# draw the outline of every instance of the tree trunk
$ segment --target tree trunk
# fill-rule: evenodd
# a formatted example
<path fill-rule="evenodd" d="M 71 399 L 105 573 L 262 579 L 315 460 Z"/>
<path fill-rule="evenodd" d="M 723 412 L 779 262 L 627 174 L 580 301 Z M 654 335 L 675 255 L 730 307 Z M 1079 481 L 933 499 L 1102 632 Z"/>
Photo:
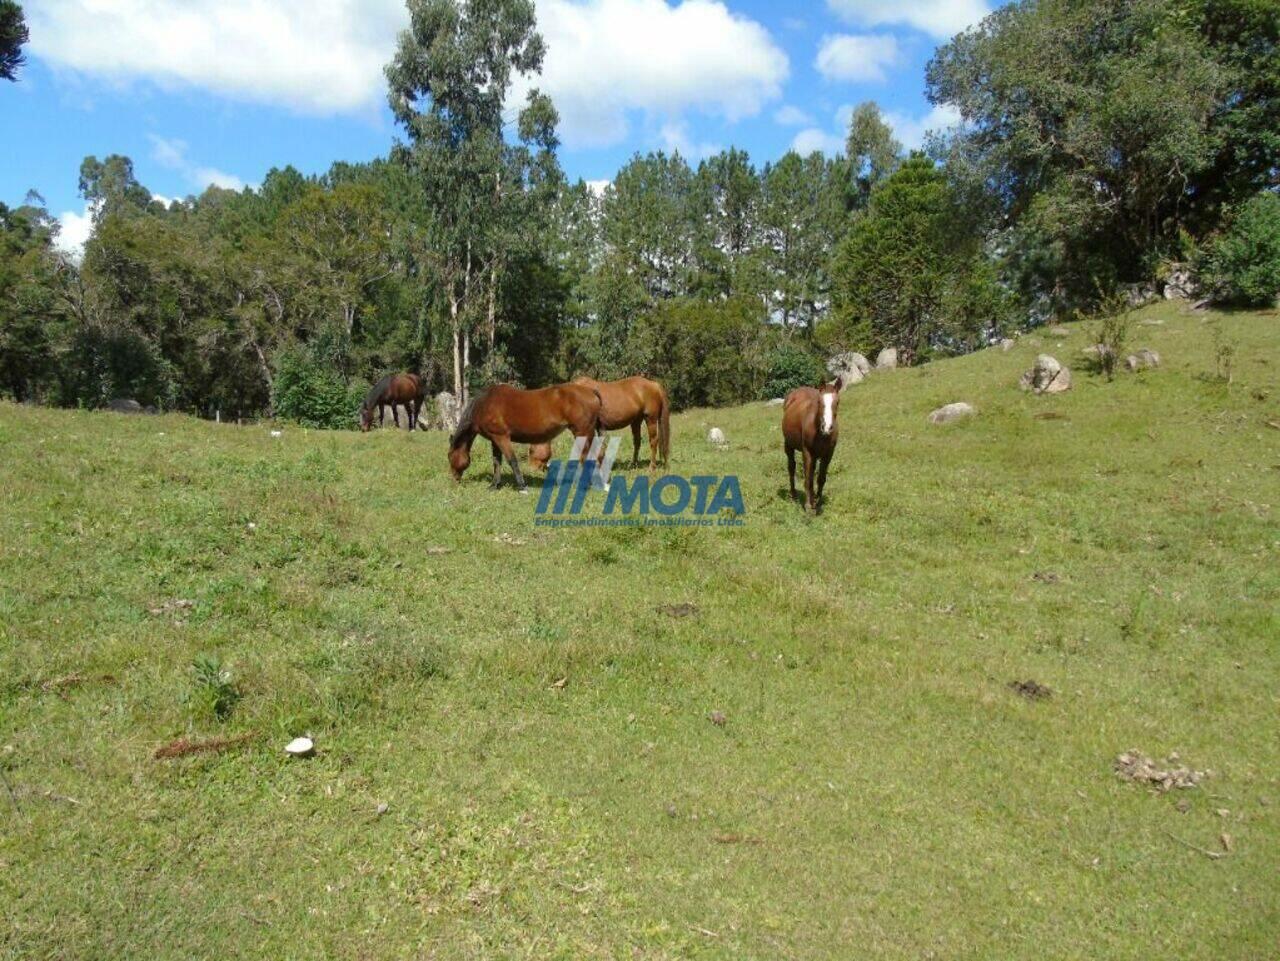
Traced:
<path fill-rule="evenodd" d="M 453 368 L 454 394 L 460 406 L 464 403 L 463 388 L 463 374 L 461 344 L 461 333 L 459 317 L 458 302 L 456 296 L 450 295 L 450 314 L 452 331 Z"/>
<path fill-rule="evenodd" d="M 487 327 L 488 337 L 488 345 L 491 353 L 496 344 L 496 295 L 499 270 L 497 256 L 491 260 L 488 299 Z"/>

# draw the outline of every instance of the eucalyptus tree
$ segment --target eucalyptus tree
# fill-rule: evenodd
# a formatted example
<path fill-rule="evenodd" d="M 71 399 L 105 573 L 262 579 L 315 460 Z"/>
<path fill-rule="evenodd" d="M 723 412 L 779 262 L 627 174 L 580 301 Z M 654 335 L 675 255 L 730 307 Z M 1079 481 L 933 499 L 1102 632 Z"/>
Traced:
<path fill-rule="evenodd" d="M 513 191 L 524 189 L 530 171 L 517 160 L 520 176 L 512 178 L 512 156 L 504 136 L 507 100 L 518 78 L 539 73 L 546 48 L 536 26 L 533 0 L 408 0 L 410 26 L 400 34 L 395 55 L 386 69 L 390 107 L 409 140 L 395 149 L 396 158 L 411 168 L 422 187 L 423 204 L 418 251 L 432 263 L 447 302 L 451 330 L 454 392 L 465 400 L 473 331 L 480 315 L 479 302 L 489 303 L 482 290 L 496 291 L 498 273 L 511 240 L 502 225 Z M 515 135 L 530 156 L 554 152 L 555 112 L 546 96 L 531 88 L 518 114 Z"/>

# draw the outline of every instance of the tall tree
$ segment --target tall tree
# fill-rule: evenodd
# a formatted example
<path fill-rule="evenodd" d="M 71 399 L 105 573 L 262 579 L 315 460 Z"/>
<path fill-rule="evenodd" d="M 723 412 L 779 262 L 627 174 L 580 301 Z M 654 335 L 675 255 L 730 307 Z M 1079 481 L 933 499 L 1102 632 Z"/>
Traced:
<path fill-rule="evenodd" d="M 16 80 L 18 70 L 26 63 L 22 48 L 29 38 L 29 32 L 24 17 L 22 7 L 13 0 L 0 0 L 0 79 L 12 81 Z"/>
<path fill-rule="evenodd" d="M 508 157 L 504 134 L 504 107 L 515 76 L 539 73 L 546 48 L 536 29 L 533 0 L 407 0 L 411 24 L 399 37 L 397 51 L 387 69 L 391 110 L 408 135 L 409 145 L 396 150 L 397 158 L 411 167 L 422 185 L 429 238 L 422 250 L 432 252 L 448 306 L 453 345 L 453 387 L 460 400 L 466 397 L 472 331 L 477 319 L 477 295 L 494 263 L 501 263 L 503 236 L 496 228 L 504 189 L 502 180 Z M 518 122 L 517 135 L 547 142 L 546 125 L 554 126 L 554 111 L 546 97 L 531 89 Z"/>
<path fill-rule="evenodd" d="M 902 146 L 893 136 L 892 130 L 884 119 L 877 104 L 871 100 L 858 105 L 852 112 L 846 144 L 846 154 L 850 164 L 856 207 L 864 207 L 874 186 L 894 171 L 902 155 Z"/>

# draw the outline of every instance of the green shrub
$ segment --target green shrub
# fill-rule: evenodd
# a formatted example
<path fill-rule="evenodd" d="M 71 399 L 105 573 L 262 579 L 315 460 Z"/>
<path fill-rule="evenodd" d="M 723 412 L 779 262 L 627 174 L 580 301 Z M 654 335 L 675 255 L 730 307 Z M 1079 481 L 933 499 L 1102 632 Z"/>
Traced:
<path fill-rule="evenodd" d="M 224 668 L 220 660 L 215 655 L 201 654 L 196 657 L 192 665 L 192 689 L 188 696 L 188 702 L 196 713 L 211 715 L 219 721 L 227 720 L 241 696 L 230 671 Z"/>
<path fill-rule="evenodd" d="M 1240 207 L 1226 231 L 1210 243 L 1201 264 L 1202 281 L 1217 299 L 1246 306 L 1267 306 L 1274 302 L 1280 287 L 1280 194 L 1265 192 L 1257 195 Z"/>
<path fill-rule="evenodd" d="M 331 364 L 318 359 L 306 348 L 302 346 L 285 349 L 278 355 L 272 393 L 275 416 L 295 421 L 304 426 L 323 429 L 353 428 L 357 423 L 358 413 L 365 389 L 358 385 L 349 385 Z"/>
<path fill-rule="evenodd" d="M 784 397 L 795 388 L 805 386 L 816 386 L 822 382 L 825 375 L 821 362 L 811 353 L 798 346 L 791 344 L 783 344 L 773 352 L 767 381 L 761 393 L 761 399 Z"/>

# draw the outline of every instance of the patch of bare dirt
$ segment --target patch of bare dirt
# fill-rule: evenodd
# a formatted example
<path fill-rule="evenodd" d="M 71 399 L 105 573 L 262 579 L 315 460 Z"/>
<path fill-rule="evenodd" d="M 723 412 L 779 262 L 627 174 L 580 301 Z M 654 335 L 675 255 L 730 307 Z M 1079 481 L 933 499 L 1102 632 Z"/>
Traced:
<path fill-rule="evenodd" d="M 1125 780 L 1150 784 L 1162 792 L 1175 788 L 1183 789 L 1197 786 L 1211 772 L 1195 770 L 1180 763 L 1180 757 L 1172 752 L 1164 761 L 1158 762 L 1134 748 L 1117 756 L 1113 766 L 1118 776 Z"/>
<path fill-rule="evenodd" d="M 698 613 L 699 609 L 697 605 L 687 602 L 668 605 L 659 605 L 656 609 L 657 613 L 662 613 L 674 618 L 681 618 L 691 616 Z"/>
<path fill-rule="evenodd" d="M 157 760 L 176 758 L 199 753 L 216 753 L 245 743 L 252 739 L 253 733 L 246 733 L 228 737 L 217 737 L 201 741 L 179 738 L 156 749 L 152 757 Z"/>
<path fill-rule="evenodd" d="M 1046 700 L 1052 697 L 1052 689 L 1031 679 L 1010 681 L 1008 687 L 1016 693 L 1029 700 L 1035 701 Z"/>

